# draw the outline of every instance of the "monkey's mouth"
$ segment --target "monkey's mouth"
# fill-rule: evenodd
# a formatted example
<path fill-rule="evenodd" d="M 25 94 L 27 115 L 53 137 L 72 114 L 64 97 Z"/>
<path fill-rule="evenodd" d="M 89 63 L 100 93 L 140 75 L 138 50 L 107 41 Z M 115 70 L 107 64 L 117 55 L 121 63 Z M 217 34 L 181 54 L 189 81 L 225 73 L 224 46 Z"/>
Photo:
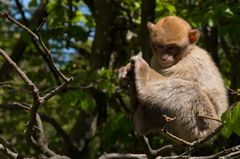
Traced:
<path fill-rule="evenodd" d="M 162 61 L 164 60 L 159 59 L 159 63 L 163 68 L 167 68 L 173 65 L 175 63 L 167 61 Z"/>

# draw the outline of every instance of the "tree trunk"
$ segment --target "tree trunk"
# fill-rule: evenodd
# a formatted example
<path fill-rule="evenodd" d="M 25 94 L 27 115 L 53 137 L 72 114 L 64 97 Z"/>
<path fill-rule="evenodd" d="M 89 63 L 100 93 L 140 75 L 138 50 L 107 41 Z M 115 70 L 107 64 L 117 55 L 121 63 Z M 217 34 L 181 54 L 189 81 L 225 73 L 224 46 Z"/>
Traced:
<path fill-rule="evenodd" d="M 143 58 L 147 61 L 149 62 L 151 57 L 151 49 L 149 45 L 149 32 L 147 28 L 147 22 L 149 21 L 154 22 L 155 17 L 155 13 L 156 1 L 154 0 L 142 0 L 141 9 L 141 24 L 140 43 L 141 49 L 143 54 Z"/>
<path fill-rule="evenodd" d="M 218 52 L 218 28 L 216 26 L 208 28 L 206 25 L 203 29 L 204 36 L 204 40 L 205 42 L 207 51 L 212 55 L 214 61 L 219 68 L 220 66 L 220 62 Z"/>
<path fill-rule="evenodd" d="M 92 68 L 95 69 L 101 68 L 103 66 L 107 67 L 109 62 L 111 53 L 112 53 L 112 41 L 113 43 L 112 34 L 114 18 L 113 6 L 111 1 L 109 0 L 96 0 L 95 3 L 95 9 L 96 9 L 95 13 L 96 31 L 93 43 L 91 61 Z"/>

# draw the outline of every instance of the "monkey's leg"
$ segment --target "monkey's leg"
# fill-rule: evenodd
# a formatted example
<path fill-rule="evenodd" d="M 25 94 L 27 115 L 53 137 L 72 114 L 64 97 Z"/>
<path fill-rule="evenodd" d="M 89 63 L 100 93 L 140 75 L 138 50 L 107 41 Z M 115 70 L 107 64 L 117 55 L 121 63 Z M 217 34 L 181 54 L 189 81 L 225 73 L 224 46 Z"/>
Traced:
<path fill-rule="evenodd" d="M 213 130 L 219 126 L 219 122 L 212 119 L 217 116 L 213 105 L 208 97 L 201 89 L 198 85 L 192 82 L 174 78 L 168 78 L 165 80 L 161 80 L 155 83 L 149 84 L 144 91 L 141 91 L 139 99 L 144 103 L 145 107 L 143 107 L 146 116 L 144 116 L 149 123 L 152 123 L 153 127 L 149 128 L 151 132 L 151 130 L 161 129 L 162 123 L 167 122 L 162 118 L 164 114 L 170 117 L 177 117 L 173 122 L 169 123 L 168 131 L 176 136 L 189 142 L 203 138 Z M 136 118 L 143 118 L 140 116 L 136 116 Z M 198 113 L 203 116 L 197 116 Z M 212 118 L 206 118 L 205 116 L 208 116 Z"/>

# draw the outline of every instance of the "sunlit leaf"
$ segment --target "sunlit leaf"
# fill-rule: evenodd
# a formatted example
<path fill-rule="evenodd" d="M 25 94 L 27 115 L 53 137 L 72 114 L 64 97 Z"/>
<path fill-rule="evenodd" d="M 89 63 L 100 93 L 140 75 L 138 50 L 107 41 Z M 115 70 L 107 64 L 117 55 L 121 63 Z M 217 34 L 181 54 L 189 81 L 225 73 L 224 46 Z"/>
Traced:
<path fill-rule="evenodd" d="M 240 130 L 239 126 L 240 120 L 240 103 L 237 103 L 233 105 L 233 108 L 232 108 L 226 112 L 222 115 L 222 121 L 224 122 L 224 126 L 222 132 L 225 137 L 229 137 L 232 131 L 233 132 L 239 135 L 240 135 Z"/>

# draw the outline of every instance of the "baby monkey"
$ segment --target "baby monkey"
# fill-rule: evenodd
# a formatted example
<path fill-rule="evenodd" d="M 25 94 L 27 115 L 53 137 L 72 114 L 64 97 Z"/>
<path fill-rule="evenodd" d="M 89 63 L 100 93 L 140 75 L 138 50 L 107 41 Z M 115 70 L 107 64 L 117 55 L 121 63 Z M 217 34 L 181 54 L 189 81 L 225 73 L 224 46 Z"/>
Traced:
<path fill-rule="evenodd" d="M 131 63 L 123 67 L 119 71 L 119 76 L 121 80 L 127 79 L 131 71 L 134 73 L 135 95 L 138 104 L 133 109 L 133 120 L 135 131 L 139 134 L 146 134 L 156 132 L 160 132 L 166 125 L 166 117 L 176 118 L 167 125 L 168 132 L 180 138 L 190 142 L 203 138 L 221 124 L 217 121 L 210 118 L 220 119 L 223 112 L 227 109 L 228 105 L 227 97 L 223 79 L 222 79 L 219 71 L 211 58 L 206 51 L 195 45 L 199 38 L 200 34 L 197 29 L 192 29 L 190 25 L 184 20 L 175 16 L 168 16 L 161 19 L 155 24 L 148 22 L 147 26 L 150 34 L 150 44 L 152 49 L 153 55 L 151 62 L 151 68 L 140 56 L 135 56 L 131 58 Z"/>

